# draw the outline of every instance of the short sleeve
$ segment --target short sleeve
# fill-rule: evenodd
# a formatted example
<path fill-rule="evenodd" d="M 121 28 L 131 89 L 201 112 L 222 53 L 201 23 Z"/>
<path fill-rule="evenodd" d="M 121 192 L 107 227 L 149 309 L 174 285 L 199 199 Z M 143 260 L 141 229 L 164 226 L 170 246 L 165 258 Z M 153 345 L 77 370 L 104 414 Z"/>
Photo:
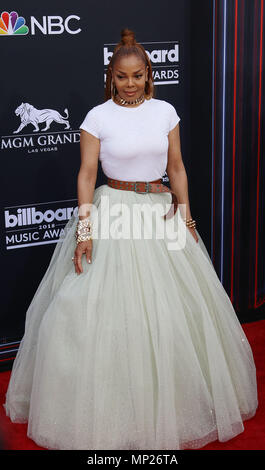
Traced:
<path fill-rule="evenodd" d="M 173 105 L 170 104 L 169 109 L 169 125 L 168 132 L 169 132 L 179 123 L 180 119 L 180 118 L 177 113 Z"/>
<path fill-rule="evenodd" d="M 98 117 L 96 115 L 94 108 L 92 108 L 87 114 L 85 117 L 85 118 L 79 127 L 79 128 L 84 130 L 90 133 L 95 136 L 95 137 L 100 138 L 100 126 L 98 121 Z"/>

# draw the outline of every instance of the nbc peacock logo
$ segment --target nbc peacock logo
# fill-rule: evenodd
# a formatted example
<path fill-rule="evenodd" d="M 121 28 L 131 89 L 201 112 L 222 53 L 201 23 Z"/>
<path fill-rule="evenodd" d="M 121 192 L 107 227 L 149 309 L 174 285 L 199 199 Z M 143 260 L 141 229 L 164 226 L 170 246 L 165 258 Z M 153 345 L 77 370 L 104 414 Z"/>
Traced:
<path fill-rule="evenodd" d="M 0 37 L 6 36 L 19 35 L 27 35 L 29 31 L 29 29 L 25 24 L 25 19 L 22 17 L 18 16 L 17 12 L 13 11 L 9 13 L 5 11 L 6 12 L 2 12 L 0 19 Z"/>

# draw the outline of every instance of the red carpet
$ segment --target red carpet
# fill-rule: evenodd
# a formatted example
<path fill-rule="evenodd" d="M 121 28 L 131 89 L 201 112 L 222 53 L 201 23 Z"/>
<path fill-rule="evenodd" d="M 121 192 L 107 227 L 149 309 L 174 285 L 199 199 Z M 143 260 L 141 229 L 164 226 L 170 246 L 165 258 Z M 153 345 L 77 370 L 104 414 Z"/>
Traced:
<path fill-rule="evenodd" d="M 259 405 L 256 415 L 251 419 L 244 422 L 245 431 L 226 443 L 222 443 L 216 441 L 204 447 L 203 450 L 265 450 L 265 404 L 264 400 L 265 384 L 264 349 L 265 341 L 265 320 L 256 322 L 243 324 L 242 326 L 251 345 L 257 370 L 258 393 Z M 27 437 L 27 424 L 21 424 L 11 423 L 8 417 L 6 417 L 4 409 L 2 405 L 5 400 L 5 395 L 10 375 L 10 372 L 2 372 L 0 375 L 0 428 L 2 448 L 12 450 L 37 450 L 42 448 L 38 447 L 34 442 Z"/>

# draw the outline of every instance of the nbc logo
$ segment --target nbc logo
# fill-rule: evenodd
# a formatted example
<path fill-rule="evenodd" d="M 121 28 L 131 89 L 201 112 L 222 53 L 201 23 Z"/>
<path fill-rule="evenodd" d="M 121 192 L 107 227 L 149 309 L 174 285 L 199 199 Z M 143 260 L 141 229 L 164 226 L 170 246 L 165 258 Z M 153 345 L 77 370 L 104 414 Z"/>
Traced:
<path fill-rule="evenodd" d="M 17 13 L 18 12 L 13 11 L 10 13 L 6 12 L 2 12 L 0 19 L 0 35 L 9 35 L 7 36 L 16 35 L 27 35 L 29 31 L 29 29 L 25 24 L 25 20 L 23 17 L 19 17 Z"/>
<path fill-rule="evenodd" d="M 76 15 L 70 15 L 65 18 L 58 16 L 43 16 L 39 22 L 38 19 L 31 15 L 29 22 L 31 27 L 25 26 L 25 18 L 18 16 L 17 12 L 13 11 L 9 13 L 5 11 L 1 13 L 0 22 L 0 37 L 11 36 L 21 36 L 29 34 L 35 35 L 36 31 L 44 35 L 50 35 L 67 33 L 73 35 L 81 32 L 81 28 L 75 26 L 71 23 L 82 19 Z"/>

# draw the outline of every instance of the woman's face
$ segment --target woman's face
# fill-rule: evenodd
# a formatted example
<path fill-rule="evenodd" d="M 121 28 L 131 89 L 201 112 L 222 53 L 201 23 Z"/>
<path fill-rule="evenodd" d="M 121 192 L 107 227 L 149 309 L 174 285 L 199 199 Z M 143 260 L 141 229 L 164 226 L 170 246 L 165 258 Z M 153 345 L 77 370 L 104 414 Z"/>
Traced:
<path fill-rule="evenodd" d="M 129 101 L 134 100 L 142 96 L 144 92 L 145 88 L 145 83 L 148 79 L 148 66 L 145 67 L 145 63 L 138 57 L 133 54 L 128 56 L 120 58 L 115 62 L 112 73 L 112 77 L 117 89 L 119 96 L 123 99 Z"/>

